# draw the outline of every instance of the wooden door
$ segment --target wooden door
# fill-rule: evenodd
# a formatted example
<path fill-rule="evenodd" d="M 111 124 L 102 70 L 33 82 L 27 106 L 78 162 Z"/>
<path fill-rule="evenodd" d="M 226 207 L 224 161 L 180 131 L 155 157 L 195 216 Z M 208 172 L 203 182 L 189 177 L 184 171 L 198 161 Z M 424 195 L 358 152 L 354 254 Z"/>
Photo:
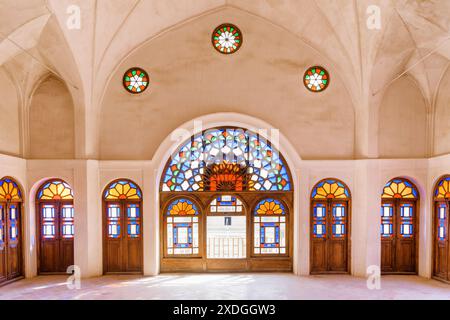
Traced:
<path fill-rule="evenodd" d="M 0 203 L 0 283 L 7 281 L 7 241 L 6 232 L 7 228 L 5 218 L 6 205 L 2 203 Z"/>
<path fill-rule="evenodd" d="M 326 201 L 313 201 L 312 205 L 311 246 L 310 265 L 311 273 L 347 273 L 349 264 L 348 249 L 349 206 L 347 201 L 341 201 L 330 200 Z"/>
<path fill-rule="evenodd" d="M 105 203 L 104 226 L 104 273 L 142 273 L 143 269 L 142 236 L 142 221 L 141 202 L 127 201 L 112 201 Z"/>
<path fill-rule="evenodd" d="M 449 221 L 448 217 L 449 209 L 449 202 L 440 201 L 435 203 L 434 235 L 434 276 L 438 278 L 446 281 L 450 281 L 449 258 L 449 242 L 448 235 Z"/>
<path fill-rule="evenodd" d="M 64 202 L 53 201 L 49 202 L 43 202 L 39 203 L 39 233 L 40 237 L 39 256 L 39 273 L 66 273 L 68 267 L 74 264 L 74 247 L 73 243 L 74 233 L 74 211 L 72 202 Z"/>
<path fill-rule="evenodd" d="M 22 266 L 21 221 L 21 207 L 20 203 L 2 203 L 0 206 L 0 284 L 2 283 L 22 276 Z"/>
<path fill-rule="evenodd" d="M 416 273 L 416 236 L 417 232 L 416 217 L 416 202 L 412 200 L 400 199 L 383 200 L 382 209 L 382 225 L 381 236 L 382 240 L 381 251 L 381 271 L 384 273 Z"/>

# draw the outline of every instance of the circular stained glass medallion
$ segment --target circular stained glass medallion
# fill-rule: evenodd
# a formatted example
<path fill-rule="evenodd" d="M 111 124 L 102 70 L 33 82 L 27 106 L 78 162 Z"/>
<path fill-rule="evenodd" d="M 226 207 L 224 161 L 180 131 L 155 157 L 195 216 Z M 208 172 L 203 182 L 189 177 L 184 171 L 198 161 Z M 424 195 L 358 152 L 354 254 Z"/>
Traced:
<path fill-rule="evenodd" d="M 243 41 L 243 37 L 241 31 L 235 25 L 229 24 L 222 24 L 215 29 L 212 35 L 212 42 L 215 49 L 220 52 L 224 54 L 231 54 L 236 52 L 241 46 Z"/>
<path fill-rule="evenodd" d="M 136 94 L 142 93 L 142 92 L 146 90 L 149 85 L 149 79 L 148 75 L 143 69 L 137 68 L 130 68 L 124 75 L 123 80 L 123 84 L 126 90 L 131 93 Z"/>
<path fill-rule="evenodd" d="M 330 81 L 330 77 L 328 71 L 322 67 L 318 66 L 315 66 L 310 68 L 305 72 L 304 79 L 304 84 L 308 90 L 312 91 L 313 92 L 320 92 L 324 90 L 328 87 Z"/>

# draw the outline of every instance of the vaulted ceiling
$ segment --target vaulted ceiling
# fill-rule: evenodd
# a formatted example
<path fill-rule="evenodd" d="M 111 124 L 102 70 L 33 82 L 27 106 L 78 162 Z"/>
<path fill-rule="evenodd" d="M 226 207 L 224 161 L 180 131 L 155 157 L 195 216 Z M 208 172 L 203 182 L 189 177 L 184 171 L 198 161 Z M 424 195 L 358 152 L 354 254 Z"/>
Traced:
<path fill-rule="evenodd" d="M 282 29 L 290 34 L 331 64 L 329 68 L 342 79 L 355 111 L 355 157 L 377 157 L 378 110 L 386 90 L 405 74 L 415 81 L 423 96 L 429 114 L 433 115 L 441 81 L 449 65 L 450 53 L 450 0 L 266 0 L 251 1 L 239 0 L 96 0 L 92 1 L 76 0 L 1 0 L 0 5 L 0 64 L 16 86 L 22 104 L 26 105 L 36 85 L 42 77 L 50 73 L 64 81 L 73 97 L 75 106 L 80 110 L 78 115 L 84 139 L 82 156 L 95 156 L 99 134 L 96 130 L 104 96 L 113 75 L 124 60 L 146 44 L 180 26 L 189 26 L 190 21 L 227 9 L 241 12 Z M 69 7 L 75 4 L 81 9 L 81 30 L 67 28 L 67 22 L 73 13 Z M 380 7 L 381 29 L 368 28 L 367 21 L 374 15 L 373 5 Z M 429 115 L 428 127 L 433 128 L 434 117 Z"/>

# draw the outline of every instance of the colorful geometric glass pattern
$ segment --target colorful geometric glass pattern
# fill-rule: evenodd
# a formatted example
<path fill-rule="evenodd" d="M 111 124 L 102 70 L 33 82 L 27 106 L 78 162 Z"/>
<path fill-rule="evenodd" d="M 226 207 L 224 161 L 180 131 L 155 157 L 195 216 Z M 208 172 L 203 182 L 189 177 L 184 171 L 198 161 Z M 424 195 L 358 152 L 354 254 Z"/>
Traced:
<path fill-rule="evenodd" d="M 279 200 L 273 199 L 264 199 L 257 204 L 254 211 L 254 254 L 286 254 L 286 217 L 284 216 L 286 212 L 284 206 Z"/>
<path fill-rule="evenodd" d="M 214 176 L 209 173 L 212 166 L 222 164 L 226 166 L 231 164 L 244 169 L 246 173 L 245 183 L 242 187 L 242 191 L 291 191 L 291 184 L 289 174 L 281 155 L 271 145 L 266 139 L 252 132 L 235 128 L 227 128 L 225 129 L 212 129 L 192 137 L 173 154 L 163 177 L 162 191 L 208 191 L 211 185 L 210 181 L 205 181 L 205 177 L 209 179 Z M 236 187 L 236 178 L 234 182 Z"/>
<path fill-rule="evenodd" d="M 401 204 L 400 207 L 400 233 L 401 237 L 406 238 L 410 238 L 414 236 L 413 220 L 414 212 L 414 208 L 412 204 Z"/>
<path fill-rule="evenodd" d="M 314 203 L 313 212 L 313 237 L 316 238 L 325 238 L 327 233 L 326 227 L 327 225 L 327 220 L 326 205 L 322 203 Z"/>
<path fill-rule="evenodd" d="M 408 181 L 404 179 L 393 179 L 387 183 L 383 190 L 382 199 L 418 199 L 418 193 L 416 188 L 413 184 Z"/>
<path fill-rule="evenodd" d="M 61 233 L 63 238 L 67 239 L 71 239 L 74 238 L 74 206 L 72 205 L 63 205 L 62 208 L 61 221 L 61 225 L 62 231 Z"/>
<path fill-rule="evenodd" d="M 198 211 L 195 205 L 190 200 L 182 198 L 184 199 L 178 199 L 172 202 L 167 209 L 166 224 L 167 240 L 166 238 L 167 250 L 167 255 L 195 255 L 199 254 L 199 225 Z"/>
<path fill-rule="evenodd" d="M 450 176 L 448 176 L 441 179 L 438 184 L 435 191 L 435 195 L 436 199 L 449 199 L 450 201 Z"/>
<path fill-rule="evenodd" d="M 217 27 L 214 31 L 212 37 L 212 42 L 215 49 L 220 52 L 226 54 L 231 54 L 236 52 L 241 47 L 243 38 L 240 30 L 235 26 L 231 24 L 224 24 Z"/>
<path fill-rule="evenodd" d="M 332 211 L 332 236 L 335 238 L 341 238 L 345 237 L 346 233 L 346 206 L 343 204 L 333 204 Z"/>
<path fill-rule="evenodd" d="M 393 237 L 394 212 L 394 208 L 393 204 L 389 203 L 386 203 L 381 205 L 381 237 L 385 238 L 389 238 Z"/>
<path fill-rule="evenodd" d="M 73 195 L 71 187 L 66 183 L 62 181 L 58 180 L 53 180 L 55 181 L 50 181 L 46 183 L 40 190 L 38 194 L 38 199 L 43 200 L 73 200 Z"/>
<path fill-rule="evenodd" d="M 109 185 L 108 189 L 105 192 L 104 196 L 106 200 L 140 200 L 142 197 L 141 192 L 137 185 L 132 182 L 128 180 L 120 180 Z"/>
<path fill-rule="evenodd" d="M 107 219 L 108 233 L 108 237 L 113 239 L 117 239 L 121 237 L 121 209 L 120 205 L 116 204 L 108 204 L 107 207 Z"/>
<path fill-rule="evenodd" d="M 11 179 L 5 178 L 0 180 L 0 201 L 21 201 L 22 199 L 20 190 L 16 182 Z"/>
<path fill-rule="evenodd" d="M 41 226 L 42 224 L 42 237 L 45 239 L 55 239 L 56 237 L 56 209 L 54 205 L 44 205 L 42 208 L 41 217 L 42 221 Z"/>
<path fill-rule="evenodd" d="M 321 182 L 317 184 L 313 190 L 312 195 L 313 199 L 350 199 L 350 193 L 346 186 L 341 182 L 336 180 L 328 179 Z"/>
<path fill-rule="evenodd" d="M 447 239 L 447 232 L 448 220 L 447 205 L 444 203 L 439 203 L 437 206 L 437 216 L 438 238 L 439 241 L 446 241 Z"/>
<path fill-rule="evenodd" d="M 213 213 L 239 213 L 243 211 L 243 205 L 241 200 L 234 196 L 228 195 L 222 195 L 220 196 L 219 196 L 210 203 L 210 212 Z"/>
<path fill-rule="evenodd" d="M 317 66 L 315 66 L 310 68 L 305 72 L 304 79 L 304 84 L 308 90 L 315 92 L 319 92 L 324 90 L 328 87 L 330 79 L 329 74 L 324 68 Z"/>
<path fill-rule="evenodd" d="M 124 74 L 123 81 L 124 86 L 128 92 L 135 94 L 138 94 L 144 92 L 147 88 L 149 84 L 149 77 L 147 73 L 142 69 L 138 68 L 131 68 Z"/>
<path fill-rule="evenodd" d="M 140 205 L 138 204 L 128 204 L 127 207 L 127 217 L 128 223 L 127 221 L 128 228 L 127 226 L 128 237 L 131 238 L 139 238 L 140 236 L 140 225 L 141 227 L 140 218 Z"/>
<path fill-rule="evenodd" d="M 167 215 L 178 216 L 186 216 L 197 215 L 199 214 L 197 208 L 193 202 L 187 199 L 177 199 L 170 204 L 167 211 Z"/>
<path fill-rule="evenodd" d="M 16 247 L 18 244 L 19 235 L 18 220 L 18 209 L 17 205 L 11 205 L 9 208 L 9 246 L 12 247 Z"/>
<path fill-rule="evenodd" d="M 283 205 L 279 200 L 273 199 L 266 199 L 259 202 L 256 207 L 255 210 L 254 214 L 257 215 L 284 215 L 285 213 L 285 209 Z"/>

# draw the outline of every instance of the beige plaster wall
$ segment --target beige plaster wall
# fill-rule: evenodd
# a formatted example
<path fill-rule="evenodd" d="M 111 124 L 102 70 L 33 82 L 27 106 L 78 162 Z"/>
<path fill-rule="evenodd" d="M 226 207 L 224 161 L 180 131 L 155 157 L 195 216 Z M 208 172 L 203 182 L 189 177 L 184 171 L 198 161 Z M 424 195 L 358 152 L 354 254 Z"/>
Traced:
<path fill-rule="evenodd" d="M 0 152 L 3 154 L 16 155 L 20 155 L 21 151 L 20 127 L 19 114 L 19 108 L 18 93 L 15 86 L 8 77 L 4 68 L 0 68 L 0 122 Z"/>
<path fill-rule="evenodd" d="M 74 158 L 74 143 L 75 139 L 74 132 L 74 110 L 72 98 L 66 86 L 60 81 L 53 77 L 49 77 L 41 83 L 34 93 L 29 112 L 29 122 L 30 158 L 35 159 L 67 159 Z"/>
<path fill-rule="evenodd" d="M 203 115 L 221 112 L 236 112 L 253 116 L 268 122 L 283 133 L 303 158 L 342 159 L 353 159 L 354 131 L 354 113 L 350 97 L 344 84 L 330 62 L 325 59 L 295 36 L 260 19 L 240 11 L 233 12 L 231 19 L 226 10 L 192 20 L 187 26 L 180 26 L 152 40 L 140 48 L 122 63 L 113 76 L 103 102 L 100 121 L 100 158 L 112 160 L 127 159 L 134 160 L 151 158 L 164 137 L 184 122 Z M 244 34 L 243 46 L 235 55 L 224 55 L 215 51 L 211 45 L 211 32 L 217 25 L 217 21 L 229 21 L 238 24 Z M 302 83 L 302 77 L 306 68 L 317 64 L 326 66 L 332 75 L 330 87 L 323 93 L 312 93 L 305 89 Z M 124 90 L 121 81 L 124 72 L 131 66 L 140 66 L 150 74 L 151 87 L 141 95 L 131 95 Z"/>
<path fill-rule="evenodd" d="M 403 77 L 391 85 L 386 92 L 380 108 L 379 123 L 379 154 L 380 158 L 419 158 L 426 157 L 427 153 L 427 115 L 425 102 L 419 88 L 411 78 L 407 77 Z"/>
<path fill-rule="evenodd" d="M 439 155 L 446 154 L 450 152 L 450 68 L 448 68 L 441 81 L 436 101 L 435 123 L 434 142 L 434 151 L 435 155 Z"/>

